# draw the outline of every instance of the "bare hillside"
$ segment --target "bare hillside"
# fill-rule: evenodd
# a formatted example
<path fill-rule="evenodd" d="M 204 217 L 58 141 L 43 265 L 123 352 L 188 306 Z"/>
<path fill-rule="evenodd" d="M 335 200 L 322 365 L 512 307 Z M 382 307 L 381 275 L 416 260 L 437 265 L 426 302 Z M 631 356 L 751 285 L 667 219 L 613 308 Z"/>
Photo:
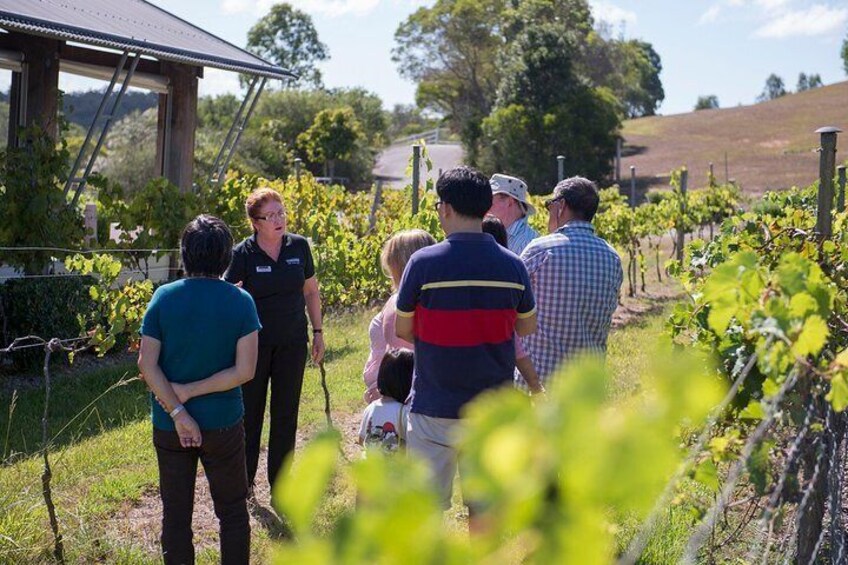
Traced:
<path fill-rule="evenodd" d="M 848 81 L 754 105 L 638 119 L 625 122 L 623 133 L 625 143 L 622 161 L 622 177 L 629 178 L 629 166 L 636 166 L 638 186 L 642 190 L 667 186 L 669 170 L 685 165 L 690 169 L 690 187 L 704 184 L 709 161 L 714 163 L 716 175 L 721 182 L 725 180 L 725 151 L 727 155 L 728 176 L 740 183 L 746 192 L 753 193 L 808 184 L 817 177 L 819 136 L 813 132 L 821 126 L 837 126 L 845 131 L 838 144 L 838 161 L 848 160 Z"/>

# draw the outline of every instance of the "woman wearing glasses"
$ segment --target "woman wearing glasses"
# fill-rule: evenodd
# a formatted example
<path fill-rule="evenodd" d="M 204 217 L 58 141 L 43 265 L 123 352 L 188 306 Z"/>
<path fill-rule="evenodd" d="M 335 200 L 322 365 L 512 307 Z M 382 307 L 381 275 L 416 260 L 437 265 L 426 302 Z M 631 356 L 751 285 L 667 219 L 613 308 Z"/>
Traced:
<path fill-rule="evenodd" d="M 300 398 L 308 346 L 307 314 L 312 327 L 313 339 L 311 357 L 318 364 L 323 358 L 325 349 L 322 331 L 321 300 L 310 247 L 305 237 L 287 232 L 286 209 L 278 192 L 268 188 L 261 188 L 250 194 L 246 201 L 246 213 L 255 233 L 235 247 L 232 262 L 224 277 L 227 281 L 241 286 L 254 298 L 262 325 L 259 335 L 259 352 L 254 379 L 242 386 L 244 396 L 247 475 L 252 494 L 259 460 L 260 441 L 269 382 L 271 393 L 267 477 L 272 488 L 287 455 L 294 450 Z"/>

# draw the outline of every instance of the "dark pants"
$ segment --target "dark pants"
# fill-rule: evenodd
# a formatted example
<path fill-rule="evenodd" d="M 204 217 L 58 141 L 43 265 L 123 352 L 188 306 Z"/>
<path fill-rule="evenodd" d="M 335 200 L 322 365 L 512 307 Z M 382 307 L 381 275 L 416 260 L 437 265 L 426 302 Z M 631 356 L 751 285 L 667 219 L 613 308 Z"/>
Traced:
<path fill-rule="evenodd" d="M 288 454 L 293 452 L 295 445 L 299 405 L 307 354 L 307 344 L 302 341 L 278 346 L 260 345 L 254 379 L 242 385 L 242 389 L 245 411 L 246 456 L 248 480 L 250 486 L 254 484 L 258 466 L 260 442 L 269 383 L 271 391 L 270 406 L 270 427 L 267 470 L 269 483 L 272 487 Z"/>
<path fill-rule="evenodd" d="M 229 428 L 202 431 L 202 446 L 198 448 L 182 448 L 176 432 L 153 429 L 153 440 L 157 455 L 160 479 L 160 493 L 163 505 L 163 513 L 161 542 L 166 565 L 194 564 L 194 550 L 192 538 L 192 519 L 198 458 L 202 462 L 209 485 L 216 515 L 219 519 L 221 559 L 222 564 L 245 564 L 249 562 L 250 546 L 250 526 L 246 502 L 247 482 L 244 454 L 244 425 L 240 422 Z"/>

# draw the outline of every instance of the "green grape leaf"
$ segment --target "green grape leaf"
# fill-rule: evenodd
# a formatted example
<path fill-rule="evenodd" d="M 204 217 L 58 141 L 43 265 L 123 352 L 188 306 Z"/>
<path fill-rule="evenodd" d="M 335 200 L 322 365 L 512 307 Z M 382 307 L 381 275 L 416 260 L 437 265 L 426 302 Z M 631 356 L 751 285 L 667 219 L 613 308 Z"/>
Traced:
<path fill-rule="evenodd" d="M 841 412 L 848 406 L 848 382 L 846 382 L 846 371 L 839 371 L 831 380 L 831 387 L 826 396 L 826 400 L 832 404 L 834 411 Z"/>
<path fill-rule="evenodd" d="M 806 320 L 801 331 L 792 348 L 792 353 L 797 356 L 802 357 L 809 355 L 815 355 L 819 353 L 826 342 L 829 335 L 829 330 L 825 321 L 819 315 L 813 315 Z"/>
<path fill-rule="evenodd" d="M 765 415 L 764 410 L 761 403 L 756 400 L 752 400 L 739 414 L 739 419 L 752 420 L 762 420 Z"/>
<path fill-rule="evenodd" d="M 801 292 L 801 293 L 793 295 L 790 301 L 790 312 L 794 317 L 803 318 L 808 315 L 817 312 L 819 307 L 818 303 L 813 296 L 805 292 Z"/>
<path fill-rule="evenodd" d="M 289 519 L 296 533 L 303 534 L 309 531 L 310 525 L 337 466 L 339 443 L 338 432 L 329 431 L 320 435 L 307 446 L 299 456 L 297 463 L 289 474 L 282 473 L 273 488 L 274 498 L 281 510 Z"/>
<path fill-rule="evenodd" d="M 720 486 L 717 468 L 715 464 L 711 458 L 706 458 L 696 469 L 694 475 L 694 479 L 714 491 L 718 491 Z"/>

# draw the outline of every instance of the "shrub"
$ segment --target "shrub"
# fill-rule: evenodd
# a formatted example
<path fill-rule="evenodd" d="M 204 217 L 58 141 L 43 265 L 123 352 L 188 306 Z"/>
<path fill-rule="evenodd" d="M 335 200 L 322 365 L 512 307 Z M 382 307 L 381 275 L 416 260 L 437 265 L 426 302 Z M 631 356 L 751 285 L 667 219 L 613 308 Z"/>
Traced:
<path fill-rule="evenodd" d="M 93 302 L 89 294 L 89 287 L 93 282 L 93 278 L 86 276 L 72 276 L 70 277 L 54 277 L 39 279 L 13 279 L 0 286 L 0 319 L 4 347 L 14 338 L 33 335 L 48 339 L 55 337 L 68 338 L 79 335 L 80 327 L 76 313 L 92 311 Z M 6 355 L 4 362 L 11 363 L 13 369 L 19 370 L 36 368 L 43 360 L 43 351 L 38 347 Z"/>

